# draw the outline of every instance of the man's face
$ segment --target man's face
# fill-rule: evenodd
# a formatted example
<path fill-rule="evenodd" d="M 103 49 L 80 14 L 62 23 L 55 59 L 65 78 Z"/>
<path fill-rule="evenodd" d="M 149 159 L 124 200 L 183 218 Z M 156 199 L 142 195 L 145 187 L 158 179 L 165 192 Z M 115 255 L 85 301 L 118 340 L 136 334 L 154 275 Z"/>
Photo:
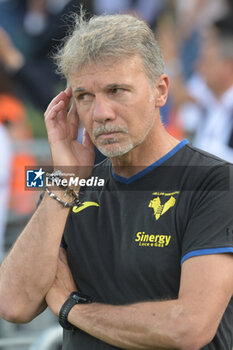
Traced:
<path fill-rule="evenodd" d="M 156 118 L 155 107 L 155 94 L 150 85 L 147 77 L 143 69 L 142 63 L 139 57 L 134 57 L 115 62 L 110 62 L 101 65 L 95 63 L 85 66 L 79 74 L 72 74 L 69 79 L 73 92 L 79 116 L 84 126 L 87 130 L 93 142 L 100 151 L 105 155 L 109 157 L 114 157 L 122 155 L 128 152 L 137 146 L 143 143 L 153 126 Z"/>

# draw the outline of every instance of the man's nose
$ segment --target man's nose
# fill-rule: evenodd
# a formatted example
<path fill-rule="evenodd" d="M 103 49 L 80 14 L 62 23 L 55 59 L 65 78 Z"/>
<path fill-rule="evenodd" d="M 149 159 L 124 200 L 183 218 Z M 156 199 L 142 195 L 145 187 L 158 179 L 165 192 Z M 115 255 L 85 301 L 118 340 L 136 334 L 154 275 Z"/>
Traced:
<path fill-rule="evenodd" d="M 107 98 L 101 97 L 96 96 L 94 105 L 93 114 L 93 120 L 99 123 L 104 123 L 108 120 L 113 120 L 115 117 L 115 113 L 110 102 L 110 101 L 107 100 Z"/>

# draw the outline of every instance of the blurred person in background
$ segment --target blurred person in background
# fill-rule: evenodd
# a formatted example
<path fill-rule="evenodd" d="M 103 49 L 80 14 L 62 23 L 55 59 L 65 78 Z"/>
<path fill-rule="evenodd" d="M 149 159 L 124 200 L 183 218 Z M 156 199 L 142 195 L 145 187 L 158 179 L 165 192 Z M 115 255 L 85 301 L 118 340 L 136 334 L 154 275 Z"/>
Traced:
<path fill-rule="evenodd" d="M 233 13 L 217 21 L 203 33 L 203 40 L 200 57 L 197 63 L 197 72 L 200 75 L 195 78 L 189 83 L 189 91 L 191 96 L 195 101 L 199 107 L 197 111 L 196 127 L 194 130 L 194 135 L 193 144 L 197 147 L 201 148 L 233 163 Z"/>
<path fill-rule="evenodd" d="M 14 90 L 18 97 L 34 105 L 37 109 L 41 110 L 46 104 L 49 98 L 52 94 L 51 84 L 48 76 L 48 82 L 46 75 L 45 77 L 46 72 L 39 65 L 38 67 L 36 62 L 26 60 L 25 56 L 17 48 L 12 41 L 8 33 L 0 26 L 0 61 L 1 67 L 5 72 L 5 76 L 7 76 L 14 86 Z"/>
<path fill-rule="evenodd" d="M 207 21 L 207 24 L 199 27 L 200 43 L 200 52 L 198 57 L 193 63 L 193 73 L 188 80 L 185 80 L 185 74 L 183 74 L 183 65 L 180 57 L 179 46 L 176 41 L 175 30 L 168 21 L 164 24 L 160 30 L 160 41 L 165 53 L 165 59 L 167 63 L 167 73 L 173 78 L 171 86 L 170 93 L 176 117 L 183 126 L 187 134 L 195 146 L 214 154 L 233 163 L 232 133 L 233 127 L 233 99 L 232 95 L 233 73 L 233 27 L 232 29 L 233 17 L 232 12 L 228 10 L 228 13 L 218 20 L 211 21 Z M 217 15 L 215 12 L 214 19 Z"/>
<path fill-rule="evenodd" d="M 56 68 L 50 56 L 51 52 L 51 47 L 55 46 L 65 35 L 67 31 L 67 26 L 64 22 L 64 16 L 72 10 L 79 7 L 81 1 L 73 0 L 23 0 L 19 1 L 15 0 L 10 0 L 0 4 L 0 35 L 0 61 L 8 74 L 12 77 L 17 84 L 20 98 L 27 102 L 32 103 L 35 108 L 40 111 L 42 115 L 52 97 L 56 94 L 57 90 L 64 86 L 65 82 L 55 73 Z M 92 1 L 85 0 L 85 9 L 92 14 Z"/>
<path fill-rule="evenodd" d="M 0 121 L 6 128 L 12 144 L 12 165 L 11 172 L 9 209 L 11 214 L 16 215 L 26 215 L 31 214 L 35 207 L 37 198 L 33 192 L 25 190 L 25 166 L 36 166 L 37 162 L 36 158 L 30 150 L 29 142 L 33 140 L 33 135 L 32 130 L 27 120 L 26 110 L 21 101 L 13 95 L 0 93 Z"/>
<path fill-rule="evenodd" d="M 34 139 L 32 128 L 28 120 L 27 112 L 23 102 L 19 98 L 15 92 L 15 86 L 4 71 L 0 69 L 0 123 L 5 127 L 12 146 L 12 150 L 10 180 L 10 189 L 9 212 L 13 215 L 27 215 L 31 213 L 35 206 L 35 194 L 29 191 L 25 191 L 25 166 L 36 165 L 37 161 L 30 148 L 29 145 Z"/>
<path fill-rule="evenodd" d="M 182 72 L 186 80 L 189 79 L 194 72 L 195 63 L 199 56 L 200 52 L 200 38 L 203 28 L 207 27 L 216 19 L 226 14 L 229 9 L 229 5 L 227 0 L 175 0 L 170 3 L 172 3 L 174 14 L 174 25 L 175 42 L 179 50 L 179 56 L 181 60 L 182 68 Z"/>
<path fill-rule="evenodd" d="M 50 13 L 56 14 L 60 14 L 63 10 L 71 1 L 69 0 L 27 0 L 22 2 L 26 3 L 25 4 L 25 11 L 24 15 L 23 22 L 24 29 L 28 35 L 37 37 L 42 34 L 46 34 L 46 32 L 49 26 Z"/>

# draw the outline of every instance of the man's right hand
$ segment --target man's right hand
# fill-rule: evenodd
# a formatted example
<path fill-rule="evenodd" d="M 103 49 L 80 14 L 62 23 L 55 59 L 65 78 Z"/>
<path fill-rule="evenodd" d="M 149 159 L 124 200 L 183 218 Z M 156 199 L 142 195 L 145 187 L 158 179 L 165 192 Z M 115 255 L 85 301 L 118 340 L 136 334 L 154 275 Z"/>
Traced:
<path fill-rule="evenodd" d="M 95 154 L 94 150 L 94 146 L 86 130 L 84 131 L 82 144 L 77 141 L 78 134 L 79 116 L 76 107 L 75 102 L 73 102 L 68 113 L 67 111 L 72 95 L 71 87 L 69 87 L 57 95 L 50 103 L 45 113 L 45 122 L 52 155 L 54 168 L 59 169 L 65 167 L 71 167 L 80 178 L 87 178 L 90 174 L 93 167 Z"/>

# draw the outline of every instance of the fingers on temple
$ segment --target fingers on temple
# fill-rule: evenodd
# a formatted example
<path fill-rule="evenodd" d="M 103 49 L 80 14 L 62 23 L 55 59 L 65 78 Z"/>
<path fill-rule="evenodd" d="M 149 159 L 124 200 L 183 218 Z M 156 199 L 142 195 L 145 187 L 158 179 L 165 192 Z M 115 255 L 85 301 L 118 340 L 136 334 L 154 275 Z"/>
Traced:
<path fill-rule="evenodd" d="M 65 110 L 65 104 L 63 100 L 60 101 L 52 107 L 51 108 L 45 115 L 45 122 L 49 121 L 55 118 L 56 116 L 57 118 L 58 113 Z"/>
<path fill-rule="evenodd" d="M 57 113 L 66 108 L 67 109 L 69 105 L 72 92 L 69 91 L 71 90 L 70 87 L 68 91 L 68 87 L 66 90 L 61 92 L 53 99 L 44 113 L 45 119 L 49 119 L 55 117 Z"/>
<path fill-rule="evenodd" d="M 70 99 L 72 96 L 72 90 L 71 86 L 67 86 L 67 89 L 66 87 L 65 92 Z"/>

